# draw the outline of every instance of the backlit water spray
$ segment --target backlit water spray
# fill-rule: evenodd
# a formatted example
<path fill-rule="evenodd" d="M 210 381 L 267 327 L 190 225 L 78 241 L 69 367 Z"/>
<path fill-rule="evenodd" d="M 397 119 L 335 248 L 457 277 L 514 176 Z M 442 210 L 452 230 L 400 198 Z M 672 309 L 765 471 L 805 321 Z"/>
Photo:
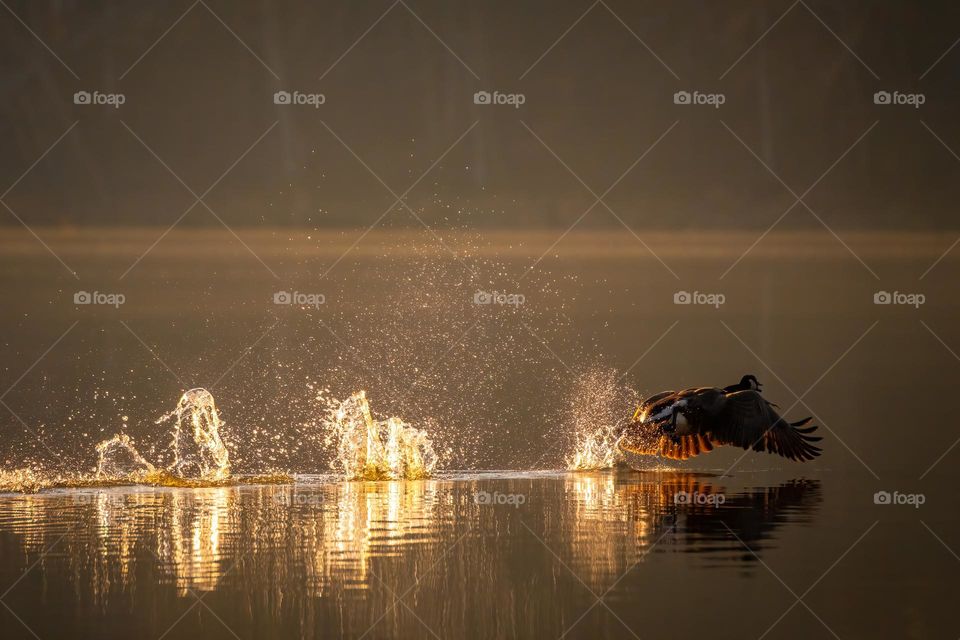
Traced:
<path fill-rule="evenodd" d="M 230 478 L 229 454 L 219 434 L 222 426 L 212 394 L 204 388 L 195 388 L 187 391 L 181 396 L 175 409 L 157 420 L 155 424 L 173 423 L 171 447 L 173 460 L 165 469 L 159 470 L 139 453 L 130 437 L 124 433 L 97 444 L 98 461 L 96 475 L 98 481 L 122 480 L 128 482 L 141 482 L 159 484 L 178 484 L 181 480 L 202 483 L 222 483 Z"/>
<path fill-rule="evenodd" d="M 615 369 L 596 367 L 588 370 L 575 381 L 572 389 L 567 412 L 568 428 L 573 432 L 573 452 L 567 456 L 565 462 L 568 470 L 592 470 L 612 468 L 622 460 L 622 454 L 617 445 L 624 426 L 628 423 L 635 408 L 639 403 L 639 394 L 621 381 Z"/>
<path fill-rule="evenodd" d="M 193 478 L 214 481 L 226 479 L 230 474 L 229 456 L 220 436 L 221 423 L 212 394 L 204 388 L 196 388 L 183 393 L 175 410 L 159 419 L 158 424 L 175 419 L 171 446 L 174 457 L 173 463 L 168 467 L 168 471 L 181 478 Z"/>
<path fill-rule="evenodd" d="M 121 484 L 145 484 L 169 486 L 210 486 L 228 484 L 235 480 L 231 478 L 228 452 L 220 436 L 221 422 L 212 396 L 207 390 L 199 388 L 187 391 L 181 397 L 175 409 L 157 420 L 156 425 L 174 420 L 170 444 L 174 460 L 165 467 L 157 467 L 141 454 L 128 434 L 120 433 L 96 445 L 97 463 L 94 474 L 84 473 L 49 473 L 28 468 L 0 472 L 0 491 L 33 492 L 47 488 L 105 486 Z M 291 481 L 290 477 L 284 474 L 270 474 L 242 478 L 247 482 L 273 483 Z"/>
<path fill-rule="evenodd" d="M 325 444 L 335 450 L 332 466 L 350 480 L 414 479 L 428 477 L 439 461 L 432 442 L 426 431 L 411 426 L 394 416 L 381 421 L 373 418 L 365 392 L 361 390 L 342 402 L 328 401 L 328 413 L 322 424 L 325 432 Z"/>
<path fill-rule="evenodd" d="M 96 447 L 98 458 L 96 477 L 100 479 L 126 478 L 147 480 L 150 476 L 156 473 L 156 468 L 144 459 L 135 447 L 130 437 L 125 434 L 119 434 L 111 438 L 101 442 Z"/>

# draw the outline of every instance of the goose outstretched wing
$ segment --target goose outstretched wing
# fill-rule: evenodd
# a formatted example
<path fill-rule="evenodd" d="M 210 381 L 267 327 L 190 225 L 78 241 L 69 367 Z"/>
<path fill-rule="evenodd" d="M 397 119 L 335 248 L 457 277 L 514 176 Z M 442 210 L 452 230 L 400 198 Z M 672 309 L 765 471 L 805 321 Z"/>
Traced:
<path fill-rule="evenodd" d="M 651 427 L 640 432 L 636 431 L 624 437 L 620 442 L 621 448 L 632 453 L 642 455 L 658 455 L 669 459 L 682 460 L 713 450 L 714 446 L 708 437 L 701 435 L 690 435 L 677 437 L 676 439 L 663 435 L 659 428 Z"/>
<path fill-rule="evenodd" d="M 630 424 L 619 443 L 621 448 L 633 453 L 641 455 L 658 455 L 669 459 L 682 460 L 714 450 L 714 444 L 707 435 L 697 434 L 678 436 L 671 436 L 665 435 L 661 425 L 650 422 L 644 422 L 639 420 Z"/>
<path fill-rule="evenodd" d="M 669 435 L 665 434 L 660 420 L 644 420 L 650 416 L 657 416 L 667 413 L 674 404 L 681 403 L 713 404 L 719 396 L 723 395 L 723 390 L 711 387 L 696 387 L 677 391 L 670 391 L 659 393 L 645 400 L 634 415 L 635 419 L 627 428 L 624 437 L 620 443 L 621 447 L 636 454 L 647 455 L 658 455 L 670 459 L 683 460 L 713 450 L 714 446 L 707 434 Z"/>
<path fill-rule="evenodd" d="M 756 391 L 749 390 L 726 395 L 716 415 L 712 417 L 708 435 L 714 444 L 727 444 L 760 452 L 764 451 L 777 454 L 790 459 L 802 461 L 811 460 L 820 455 L 822 449 L 812 444 L 822 439 L 809 435 L 817 426 L 802 428 L 812 419 L 808 418 L 795 423 L 790 423 L 783 419 L 767 401 Z"/>
<path fill-rule="evenodd" d="M 641 415 L 648 411 L 657 403 L 670 396 L 675 395 L 675 391 L 664 391 L 644 399 L 638 407 L 634 415 L 634 419 L 636 419 Z"/>

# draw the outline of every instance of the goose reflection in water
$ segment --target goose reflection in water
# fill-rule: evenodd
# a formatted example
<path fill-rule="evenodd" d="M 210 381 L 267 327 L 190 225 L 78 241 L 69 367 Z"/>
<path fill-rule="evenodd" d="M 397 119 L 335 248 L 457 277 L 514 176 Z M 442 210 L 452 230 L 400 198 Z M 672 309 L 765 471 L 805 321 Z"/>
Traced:
<path fill-rule="evenodd" d="M 675 551 L 697 554 L 706 562 L 755 562 L 767 547 L 776 545 L 778 528 L 810 522 L 821 501 L 820 482 L 815 480 L 792 480 L 773 486 L 740 486 L 731 479 L 704 473 L 666 472 L 570 474 L 566 483 L 567 494 L 576 504 L 571 523 L 566 523 L 569 539 L 561 542 L 571 546 L 573 564 L 581 577 L 590 585 L 603 585 L 608 575 L 617 575 L 644 558 L 645 554 Z"/>
<path fill-rule="evenodd" d="M 520 535 L 516 523 L 564 521 L 576 562 L 601 572 L 627 566 L 650 548 L 712 554 L 738 560 L 746 551 L 736 538 L 758 553 L 776 542 L 776 530 L 786 524 L 807 522 L 821 500 L 819 481 L 795 480 L 772 486 L 731 487 L 730 480 L 707 474 L 671 472 L 629 473 L 600 472 L 564 474 L 562 484 L 554 478 L 496 479 L 506 490 L 528 494 L 523 509 L 477 504 L 475 490 L 490 480 L 425 480 L 410 482 L 362 482 L 303 485 L 162 490 L 124 489 L 19 496 L 0 501 L 0 529 L 14 532 L 25 553 L 39 552 L 62 534 L 63 559 L 93 572 L 104 596 L 113 585 L 131 582 L 137 574 L 132 565 L 143 561 L 157 565 L 161 579 L 176 585 L 179 592 L 217 590 L 222 579 L 286 582 L 285 588 L 317 596 L 330 587 L 360 589 L 369 587 L 371 563 L 378 558 L 414 558 L 417 547 L 431 548 L 462 533 L 475 537 Z"/>
<path fill-rule="evenodd" d="M 691 545 L 706 541 L 730 542 L 732 534 L 755 551 L 762 550 L 764 541 L 772 539 L 776 529 L 787 523 L 809 522 L 809 517 L 821 501 L 820 481 L 795 479 L 776 485 L 747 486 L 738 488 L 722 477 L 703 473 L 656 473 L 648 482 L 645 474 L 641 474 L 639 482 L 625 485 L 623 492 L 637 502 L 657 504 L 651 522 L 652 535 L 658 537 L 668 528 L 675 539 L 670 541 L 688 550 Z M 724 551 L 724 545 L 703 547 L 702 551 Z M 741 544 L 734 547 L 743 550 Z"/>
<path fill-rule="evenodd" d="M 781 529 L 810 521 L 821 500 L 819 482 L 798 480 L 772 486 L 751 487 L 739 479 L 678 472 L 608 473 L 463 473 L 416 481 L 334 482 L 324 478 L 300 478 L 297 484 L 183 489 L 133 487 L 7 496 L 0 500 L 0 558 L 18 558 L 17 566 L 5 563 L 2 578 L 11 582 L 28 566 L 59 592 L 33 591 L 27 578 L 15 590 L 25 606 L 49 598 L 91 600 L 105 612 L 126 610 L 141 600 L 168 602 L 172 619 L 183 612 L 177 602 L 205 593 L 237 619 L 254 616 L 289 622 L 302 638 L 333 623 L 342 633 L 359 635 L 407 590 L 429 610 L 442 611 L 442 624 L 453 634 L 480 623 L 476 608 L 450 608 L 446 594 L 460 588 L 466 601 L 480 602 L 522 620 L 532 606 L 546 614 L 580 593 L 539 591 L 531 603 L 531 586 L 555 570 L 558 556 L 591 588 L 604 589 L 651 553 L 689 553 L 698 566 L 758 565 L 740 541 L 758 555 L 777 545 Z M 479 492 L 525 495 L 522 505 L 492 504 L 476 499 Z M 403 634 L 410 620 L 391 613 L 382 631 Z"/>

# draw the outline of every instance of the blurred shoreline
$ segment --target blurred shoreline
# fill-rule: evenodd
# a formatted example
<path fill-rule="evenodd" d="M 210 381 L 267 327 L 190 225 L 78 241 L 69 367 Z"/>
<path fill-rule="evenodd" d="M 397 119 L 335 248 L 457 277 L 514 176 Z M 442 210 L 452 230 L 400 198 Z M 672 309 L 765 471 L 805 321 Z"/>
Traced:
<path fill-rule="evenodd" d="M 197 255 L 200 250 L 205 258 L 226 257 L 248 252 L 244 244 L 260 256 L 319 257 L 339 257 L 347 250 L 357 257 L 444 257 L 455 253 L 460 257 L 537 258 L 545 254 L 569 258 L 652 258 L 651 249 L 661 258 L 674 257 L 697 259 L 736 258 L 748 251 L 752 257 L 772 259 L 813 257 L 830 258 L 850 255 L 844 243 L 859 255 L 892 258 L 939 258 L 957 241 L 960 231 L 893 231 L 843 230 L 836 232 L 842 242 L 826 230 L 784 230 L 690 231 L 662 231 L 588 230 L 535 229 L 529 230 L 457 230 L 363 229 L 314 230 L 303 228 L 234 229 L 137 227 L 125 228 L 73 228 L 31 227 L 42 242 L 24 228 L 0 228 L 0 252 L 5 258 L 30 257 L 49 253 L 45 246 L 62 257 L 127 257 L 134 259 L 148 251 L 152 257 L 178 258 Z"/>

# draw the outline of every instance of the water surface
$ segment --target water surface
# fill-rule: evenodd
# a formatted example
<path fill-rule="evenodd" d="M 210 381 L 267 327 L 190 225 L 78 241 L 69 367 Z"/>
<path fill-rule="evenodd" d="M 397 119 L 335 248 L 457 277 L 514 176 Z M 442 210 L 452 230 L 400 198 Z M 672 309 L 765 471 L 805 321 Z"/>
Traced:
<path fill-rule="evenodd" d="M 505 637 L 716 638 L 955 637 L 958 556 L 956 425 L 943 415 L 957 378 L 957 261 L 949 257 L 927 272 L 954 237 L 842 234 L 878 278 L 826 233 L 773 234 L 721 278 L 758 234 L 657 234 L 648 237 L 677 277 L 624 234 L 571 234 L 527 277 L 524 271 L 557 237 L 552 232 L 447 242 L 465 252 L 454 259 L 429 236 L 371 235 L 336 265 L 355 237 L 276 232 L 243 236 L 278 275 L 276 279 L 227 234 L 174 232 L 124 278 L 119 277 L 156 237 L 149 230 L 105 235 L 40 231 L 79 275 L 75 280 L 32 239 L 4 231 L 0 278 L 8 297 L 3 317 L 3 468 L 92 474 L 98 441 L 129 433 L 144 458 L 158 465 L 169 463 L 170 428 L 158 423 L 186 389 L 204 385 L 215 395 L 232 474 L 291 471 L 291 483 L 205 487 L 94 487 L 0 494 L 0 626 L 4 638 L 500 638 Z M 617 389 L 595 395 L 612 406 L 578 402 L 597 367 L 640 395 L 683 386 L 730 383 L 753 372 L 791 420 L 813 415 L 824 436 L 824 456 L 806 465 L 728 449 L 654 471 L 564 471 L 578 424 L 598 424 L 627 410 Z M 316 396 L 326 388 L 338 399 L 364 388 L 378 420 L 396 416 L 430 434 L 440 460 L 431 479 L 348 482 L 334 473 L 336 454 L 318 431 Z M 73 305 L 78 289 L 126 294 L 120 309 Z M 325 293 L 321 308 L 274 305 L 277 290 Z M 925 293 L 922 308 L 873 304 L 877 290 Z M 525 294 L 527 303 L 516 308 L 476 305 L 477 290 Z M 672 303 L 677 290 L 724 293 L 721 308 Z M 922 494 L 922 506 L 876 504 L 875 493 Z"/>

